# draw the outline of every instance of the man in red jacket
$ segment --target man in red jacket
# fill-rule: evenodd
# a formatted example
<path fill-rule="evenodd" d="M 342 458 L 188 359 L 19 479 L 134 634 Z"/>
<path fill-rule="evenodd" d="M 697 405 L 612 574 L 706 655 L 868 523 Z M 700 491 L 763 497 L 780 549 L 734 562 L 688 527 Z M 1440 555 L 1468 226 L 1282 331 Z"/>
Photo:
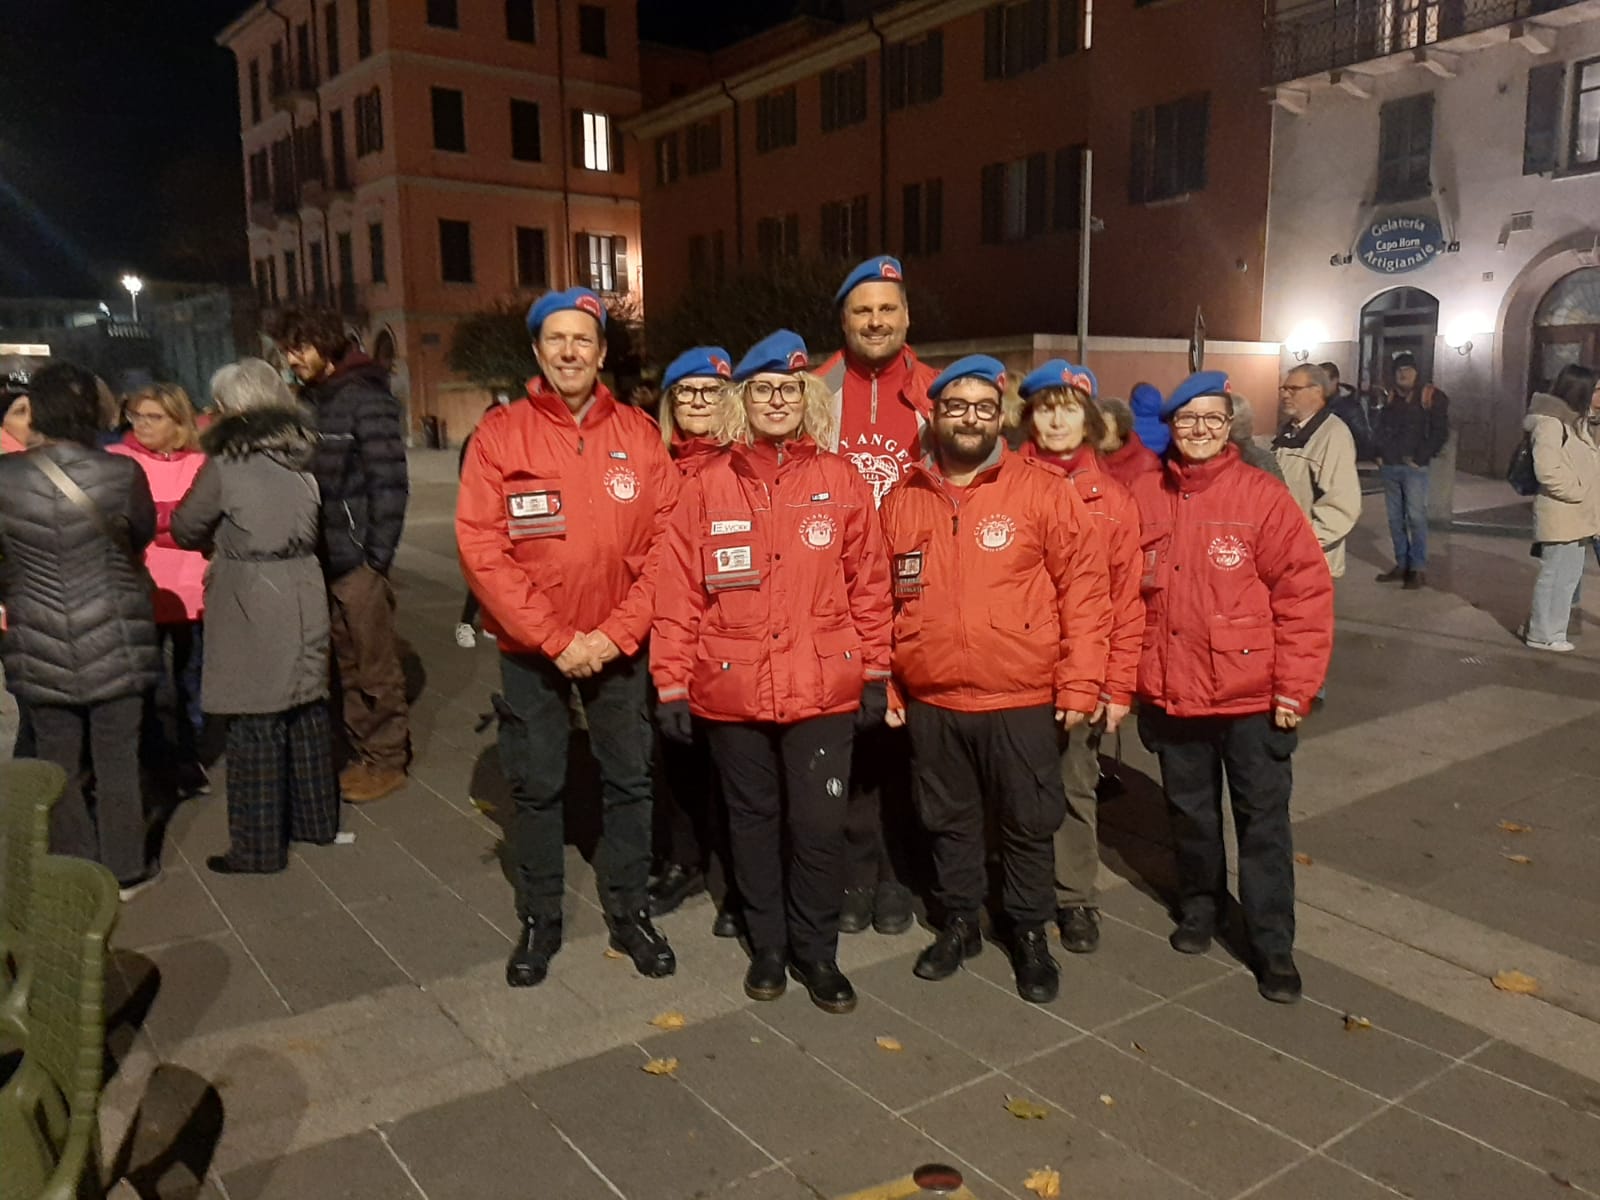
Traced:
<path fill-rule="evenodd" d="M 816 371 L 833 394 L 837 445 L 827 447 L 846 457 L 871 487 L 876 505 L 922 456 L 922 433 L 932 415 L 927 388 L 938 372 L 922 363 L 906 344 L 910 312 L 901 262 L 883 254 L 858 263 L 835 294 L 845 347 Z M 848 884 L 839 926 L 842 932 L 857 933 L 870 926 L 882 934 L 898 934 L 912 927 L 913 913 L 909 887 L 918 831 L 911 816 L 906 734 L 880 725 L 860 733 L 852 778 L 847 830 Z"/>
<path fill-rule="evenodd" d="M 934 381 L 933 453 L 889 493 L 880 512 L 891 554 L 896 607 L 891 672 L 907 703 L 891 702 L 890 722 L 909 728 L 916 804 L 933 841 L 937 899 L 945 914 L 939 938 L 918 957 L 914 972 L 923 979 L 942 980 L 982 949 L 978 920 L 985 893 L 985 807 L 998 810 L 1010 955 L 1020 996 L 1047 1004 L 1059 991 L 1059 974 L 1046 931 L 1055 914 L 1053 837 L 1066 812 L 1060 765 L 1062 731 L 1083 724 L 1099 711 L 1112 621 L 1105 540 L 1078 495 L 1058 470 L 1010 452 L 1000 439 L 1004 369 L 1000 361 L 981 355 L 959 359 Z"/>
<path fill-rule="evenodd" d="M 1177 856 L 1179 925 L 1169 939 L 1175 950 L 1194 955 L 1208 950 L 1228 901 L 1221 807 L 1224 776 L 1237 830 L 1240 898 L 1250 959 L 1263 997 L 1286 1004 L 1299 999 L 1302 984 L 1293 960 L 1294 882 L 1289 808 L 1296 732 L 1323 680 L 1333 643 L 1333 590 L 1327 564 L 1311 526 L 1282 482 L 1245 464 L 1228 438 L 1233 409 L 1225 374 L 1201 371 L 1185 380 L 1162 404 L 1161 415 L 1171 426 L 1174 446 L 1162 473 L 1142 476 L 1133 488 L 1141 519 L 1142 580 L 1148 618 L 1138 674 L 1139 735 L 1160 763 Z"/>
<path fill-rule="evenodd" d="M 643 649 L 654 614 L 654 580 L 660 540 L 679 492 L 679 478 L 653 422 L 641 412 L 618 402 L 597 378 L 606 353 L 604 307 L 592 291 L 578 288 L 547 294 L 532 306 L 527 321 L 542 374 L 528 383 L 527 398 L 487 414 L 475 432 L 462 474 L 456 525 L 462 568 L 501 650 L 500 756 L 516 805 L 507 834 L 523 930 L 506 968 L 511 987 L 540 984 L 561 942 L 564 828 L 562 798 L 567 762 L 570 693 L 575 682 L 587 714 L 590 743 L 601 772 L 603 829 L 594 864 L 612 947 L 628 954 L 641 974 L 659 978 L 675 971 L 674 952 L 652 925 L 646 905 L 651 846 L 651 738 L 648 715 L 648 671 Z"/>

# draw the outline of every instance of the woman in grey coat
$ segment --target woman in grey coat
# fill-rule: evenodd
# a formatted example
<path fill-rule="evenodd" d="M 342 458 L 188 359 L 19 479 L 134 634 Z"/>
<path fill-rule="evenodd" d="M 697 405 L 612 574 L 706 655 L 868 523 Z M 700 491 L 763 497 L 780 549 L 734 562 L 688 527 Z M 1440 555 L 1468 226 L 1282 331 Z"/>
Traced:
<path fill-rule="evenodd" d="M 171 533 L 181 548 L 206 550 L 212 559 L 206 575 L 204 631 L 208 648 L 202 676 L 202 708 L 228 717 L 226 786 L 230 835 L 229 852 L 206 859 L 209 870 L 224 874 L 270 872 L 286 867 L 289 840 L 326 844 L 338 833 L 339 789 L 332 763 L 330 726 L 327 712 L 329 620 L 325 586 L 316 554 L 320 499 L 317 484 L 307 470 L 316 440 L 310 413 L 297 404 L 275 369 L 258 358 L 222 367 L 211 380 L 219 415 L 202 440 L 211 458 L 172 517 Z"/>

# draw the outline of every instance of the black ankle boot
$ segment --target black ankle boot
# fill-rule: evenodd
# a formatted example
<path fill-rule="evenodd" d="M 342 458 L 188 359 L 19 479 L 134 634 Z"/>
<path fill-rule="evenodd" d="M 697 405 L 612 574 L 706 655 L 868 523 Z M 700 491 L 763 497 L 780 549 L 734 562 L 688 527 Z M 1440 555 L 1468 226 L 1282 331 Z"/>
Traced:
<path fill-rule="evenodd" d="M 1291 954 L 1284 953 L 1266 956 L 1259 966 L 1257 974 L 1259 995 L 1274 1003 L 1289 1004 L 1299 1002 L 1302 992 L 1302 980 Z"/>
<path fill-rule="evenodd" d="M 839 932 L 849 934 L 864 932 L 873 923 L 874 911 L 875 888 L 848 888 L 843 897 L 838 925 Z"/>
<path fill-rule="evenodd" d="M 872 925 L 875 931 L 884 935 L 897 935 L 910 929 L 915 918 L 911 892 L 901 884 L 891 881 L 885 881 L 878 884 L 875 890 L 873 902 Z"/>
<path fill-rule="evenodd" d="M 1085 954 L 1094 952 L 1098 947 L 1100 935 L 1100 915 L 1098 909 L 1090 906 L 1075 905 L 1059 907 L 1057 911 L 1057 922 L 1064 948 L 1073 953 Z"/>
<path fill-rule="evenodd" d="M 1013 935 L 1010 950 L 1018 994 L 1024 999 L 1032 1003 L 1044 1004 L 1053 1001 L 1059 993 L 1059 968 L 1049 951 L 1048 937 L 1042 927 L 1021 928 Z"/>
<path fill-rule="evenodd" d="M 718 910 L 712 926 L 712 936 L 719 938 L 737 938 L 745 932 L 745 927 L 741 909 L 726 904 Z"/>
<path fill-rule="evenodd" d="M 914 974 L 919 978 L 935 981 L 946 979 L 954 973 L 966 959 L 977 956 L 982 950 L 981 934 L 977 923 L 969 917 L 952 917 L 947 923 L 934 942 L 919 955 L 914 966 Z"/>
<path fill-rule="evenodd" d="M 1215 922 L 1212 918 L 1191 914 L 1183 916 L 1178 926 L 1169 936 L 1169 944 L 1180 953 L 1195 955 L 1206 953 L 1210 949 L 1215 932 Z"/>
<path fill-rule="evenodd" d="M 856 1006 L 856 995 L 851 984 L 834 961 L 808 962 L 796 959 L 790 963 L 790 969 L 795 978 L 805 986 L 814 1004 L 828 1013 L 843 1014 L 853 1011 Z"/>
<path fill-rule="evenodd" d="M 705 890 L 706 883 L 704 874 L 697 870 L 691 870 L 673 862 L 667 866 L 649 888 L 649 914 L 653 917 L 664 916 L 676 910 L 687 899 Z"/>
<path fill-rule="evenodd" d="M 530 987 L 538 985 L 546 978 L 550 960 L 562 945 L 562 918 L 558 916 L 535 916 L 524 919 L 521 933 L 506 965 L 506 981 L 510 987 Z"/>
<path fill-rule="evenodd" d="M 667 939 L 654 928 L 647 910 L 642 908 L 624 917 L 606 917 L 610 933 L 609 945 L 612 949 L 629 955 L 640 975 L 653 978 L 667 977 L 675 973 L 676 959 Z"/>
<path fill-rule="evenodd" d="M 772 1001 L 782 996 L 786 989 L 787 980 L 786 969 L 786 953 L 783 949 L 756 951 L 747 971 L 744 982 L 744 991 L 749 998 L 759 1001 Z"/>

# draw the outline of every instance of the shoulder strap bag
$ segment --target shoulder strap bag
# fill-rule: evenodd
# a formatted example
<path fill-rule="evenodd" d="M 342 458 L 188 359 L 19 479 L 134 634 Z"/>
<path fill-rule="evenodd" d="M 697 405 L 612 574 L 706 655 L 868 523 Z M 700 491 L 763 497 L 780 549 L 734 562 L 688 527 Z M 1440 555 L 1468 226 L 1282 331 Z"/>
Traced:
<path fill-rule="evenodd" d="M 59 465 L 43 453 L 27 454 L 27 460 L 47 478 L 62 496 L 87 517 L 101 534 L 132 560 L 133 556 L 125 525 L 115 525 L 100 507 Z"/>

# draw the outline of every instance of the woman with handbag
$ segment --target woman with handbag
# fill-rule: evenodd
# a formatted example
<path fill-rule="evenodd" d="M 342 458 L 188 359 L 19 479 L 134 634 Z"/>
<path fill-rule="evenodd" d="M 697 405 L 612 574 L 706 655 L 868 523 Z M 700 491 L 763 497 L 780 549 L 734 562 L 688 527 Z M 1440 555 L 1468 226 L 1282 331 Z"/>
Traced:
<path fill-rule="evenodd" d="M 1532 447 L 1533 467 L 1539 486 L 1533 502 L 1535 552 L 1541 559 L 1528 620 L 1521 633 L 1529 648 L 1566 653 L 1575 649 L 1568 637 L 1569 621 L 1589 546 L 1600 531 L 1600 456 L 1588 418 L 1597 390 L 1596 371 L 1570 364 L 1562 369 L 1548 392 L 1534 393 L 1523 425 Z"/>
<path fill-rule="evenodd" d="M 138 754 L 144 694 L 160 679 L 160 662 L 150 583 L 141 555 L 155 535 L 156 513 L 145 475 L 133 461 L 96 449 L 100 420 L 98 380 L 83 368 L 64 363 L 47 367 L 32 378 L 28 393 L 36 444 L 26 452 L 0 455 L 0 601 L 5 607 L 8 625 L 0 644 L 8 688 L 29 708 L 39 757 L 63 767 L 69 784 L 51 815 L 51 851 L 98 861 L 116 875 L 125 901 L 159 877 L 159 867 L 148 864 Z M 84 792 L 91 774 L 96 784 L 92 814 Z"/>

